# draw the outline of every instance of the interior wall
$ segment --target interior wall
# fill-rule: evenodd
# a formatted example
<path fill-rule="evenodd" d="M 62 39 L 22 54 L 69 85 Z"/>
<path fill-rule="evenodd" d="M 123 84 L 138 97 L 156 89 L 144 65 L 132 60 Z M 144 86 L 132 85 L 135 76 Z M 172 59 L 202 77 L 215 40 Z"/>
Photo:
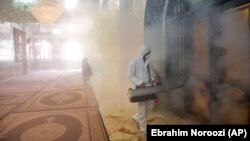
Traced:
<path fill-rule="evenodd" d="M 151 47 L 152 51 L 150 60 L 153 68 L 162 78 L 162 80 L 166 80 L 165 75 L 166 53 L 166 49 L 165 44 L 166 41 L 164 24 L 165 17 L 165 13 L 167 10 L 168 0 L 154 1 L 147 0 L 147 4 L 145 16 L 144 25 L 143 43 L 148 45 Z"/>
<path fill-rule="evenodd" d="M 15 62 L 15 57 L 14 40 L 13 27 L 17 27 L 20 28 L 20 26 L 16 24 L 12 23 L 1 23 L 0 26 L 0 66 L 0 81 L 16 76 L 20 75 L 24 73 L 24 67 L 22 62 L 16 61 Z M 24 37 L 25 39 L 23 40 L 26 40 L 26 38 Z M 21 48 L 22 49 L 23 45 Z"/>
<path fill-rule="evenodd" d="M 232 10 L 225 12 L 223 21 L 224 25 L 225 25 L 223 29 L 224 33 L 225 57 L 226 71 L 226 81 L 230 81 L 239 83 L 244 86 L 249 88 L 250 86 L 250 64 L 248 63 L 250 56 L 250 49 L 249 44 L 250 46 L 249 37 L 250 39 L 249 32 L 249 24 L 250 26 L 249 19 L 249 6 L 241 9 L 233 10 Z"/>
<path fill-rule="evenodd" d="M 173 90 L 166 95 L 167 99 L 167 108 L 173 109 L 176 111 L 185 111 L 185 108 L 191 110 L 196 113 L 204 119 L 209 120 L 215 120 L 213 118 L 221 118 L 220 123 L 248 123 L 249 103 L 246 98 L 249 97 L 249 64 L 250 53 L 249 38 L 249 4 L 233 8 L 222 12 L 219 5 L 218 7 L 208 4 L 201 8 L 193 9 L 196 13 L 189 15 L 193 22 L 193 27 L 192 32 L 188 32 L 187 35 L 192 37 L 191 51 L 192 57 L 190 68 L 192 68 L 192 74 L 188 82 L 185 82 L 185 88 L 189 91 Z M 214 76 L 211 72 L 216 69 L 214 65 L 220 65 L 218 69 L 225 69 L 225 74 L 218 73 L 217 75 L 224 75 L 217 78 L 223 77 L 224 81 L 221 85 L 221 81 L 215 80 Z M 191 101 L 192 107 L 188 107 L 185 103 L 188 103 L 187 95 L 191 96 Z M 230 109 L 234 109 L 235 113 L 239 113 L 241 116 L 237 117 L 230 114 Z M 179 39 L 173 36 L 177 31 L 173 33 L 170 32 L 170 36 L 177 40 Z M 174 46 L 170 43 L 166 42 L 167 45 Z M 173 53 L 171 50 L 165 50 L 168 52 Z M 223 53 L 218 51 L 223 49 Z M 214 50 L 214 48 L 219 48 L 218 50 Z M 233 82 L 233 85 L 227 83 Z M 219 20 L 215 22 L 211 20 Z M 156 36 L 161 38 L 161 35 Z M 216 13 L 219 15 L 214 16 Z M 154 31 L 158 31 L 156 28 Z"/>
<path fill-rule="evenodd" d="M 193 38 L 194 56 L 194 61 L 193 72 L 195 77 L 199 79 L 209 80 L 209 76 L 210 76 L 209 72 L 210 68 L 209 61 L 210 58 L 209 53 L 210 52 L 209 47 L 208 27 L 207 22 L 208 24 L 207 20 L 202 20 L 194 22 L 193 27 Z"/>

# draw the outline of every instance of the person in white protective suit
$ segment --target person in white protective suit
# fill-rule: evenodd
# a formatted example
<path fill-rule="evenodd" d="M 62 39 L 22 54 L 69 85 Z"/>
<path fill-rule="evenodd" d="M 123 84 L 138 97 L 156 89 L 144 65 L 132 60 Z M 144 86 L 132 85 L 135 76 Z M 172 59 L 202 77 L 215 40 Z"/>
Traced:
<path fill-rule="evenodd" d="M 142 45 L 142 47 L 139 54 L 136 58 L 131 61 L 128 67 L 128 79 L 134 83 L 135 85 L 135 87 L 144 87 L 153 83 L 156 83 L 153 76 L 154 76 L 153 72 L 150 66 L 148 61 L 150 57 L 151 49 L 150 47 L 146 45 Z M 132 119 L 139 124 L 140 131 L 144 134 L 146 134 L 147 118 L 147 114 L 153 109 L 154 105 L 154 100 L 147 100 L 149 101 L 138 102 L 138 110 L 136 114 L 132 117 Z"/>

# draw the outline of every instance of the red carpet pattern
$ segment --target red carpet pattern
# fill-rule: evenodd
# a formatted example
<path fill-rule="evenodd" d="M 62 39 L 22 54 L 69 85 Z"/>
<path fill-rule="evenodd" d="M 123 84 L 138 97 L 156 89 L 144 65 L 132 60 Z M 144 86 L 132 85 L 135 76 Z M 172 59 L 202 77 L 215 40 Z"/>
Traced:
<path fill-rule="evenodd" d="M 20 107 L 15 111 L 18 112 L 31 111 L 50 110 L 59 109 L 78 108 L 85 108 L 95 106 L 97 106 L 97 103 L 95 99 L 92 94 L 90 94 L 89 90 L 76 90 L 74 91 L 63 91 L 43 92 L 45 91 L 40 92 L 30 99 L 24 104 L 20 105 Z"/>
<path fill-rule="evenodd" d="M 0 85 L 0 94 L 2 94 L 10 92 L 30 92 L 39 91 L 45 86 L 41 85 Z"/>
<path fill-rule="evenodd" d="M 2 118 L 9 113 L 12 109 L 16 107 L 16 105 L 0 105 L 0 120 Z"/>
<path fill-rule="evenodd" d="M 42 90 L 45 91 L 55 91 L 74 90 L 84 89 L 88 89 L 88 87 L 84 86 L 82 82 L 74 82 L 70 81 L 67 81 L 63 82 L 54 82 L 50 84 Z"/>
<path fill-rule="evenodd" d="M 11 79 L 6 81 L 0 82 L 0 140 L 3 141 L 107 141 L 108 137 L 100 114 L 95 96 L 90 86 L 84 86 L 82 82 L 81 71 L 59 71 L 58 73 L 55 71 L 42 71 Z"/>
<path fill-rule="evenodd" d="M 71 110 L 55 111 L 37 112 L 14 114 L 9 116 L 0 124 L 4 126 L 0 130 L 1 131 L 0 136 L 0 141 L 16 141 L 20 140 L 27 141 L 83 141 L 90 141 L 88 140 L 97 141 L 103 141 L 107 140 L 106 134 L 102 124 L 98 109 L 93 107 L 94 108 L 77 109 Z"/>
<path fill-rule="evenodd" d="M 32 96 L 37 92 L 20 92 L 12 93 L 14 92 L 10 93 L 7 92 L 5 93 L 0 94 L 0 105 L 7 104 L 15 104 L 24 103 L 25 101 L 26 100 L 30 98 L 32 97 L 30 96 Z"/>

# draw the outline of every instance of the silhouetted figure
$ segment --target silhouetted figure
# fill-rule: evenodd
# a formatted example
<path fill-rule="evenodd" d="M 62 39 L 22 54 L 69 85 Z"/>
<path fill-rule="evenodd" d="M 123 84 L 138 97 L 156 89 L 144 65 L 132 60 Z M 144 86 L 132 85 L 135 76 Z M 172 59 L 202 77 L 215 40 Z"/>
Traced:
<path fill-rule="evenodd" d="M 84 58 L 82 61 L 82 71 L 83 81 L 85 85 L 89 85 L 88 84 L 90 80 L 90 76 L 92 76 L 92 71 L 88 62 L 87 58 Z"/>

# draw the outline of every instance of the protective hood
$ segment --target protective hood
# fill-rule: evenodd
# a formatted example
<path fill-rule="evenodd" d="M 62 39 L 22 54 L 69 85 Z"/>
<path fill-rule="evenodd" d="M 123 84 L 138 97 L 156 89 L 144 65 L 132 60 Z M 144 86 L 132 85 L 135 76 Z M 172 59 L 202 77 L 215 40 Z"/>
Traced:
<path fill-rule="evenodd" d="M 140 48 L 139 56 L 143 56 L 148 53 L 152 51 L 151 50 L 150 46 L 146 45 L 142 45 L 141 50 Z"/>
<path fill-rule="evenodd" d="M 143 59 L 143 55 L 144 56 L 150 52 L 151 52 L 151 48 L 147 45 L 142 45 L 138 54 L 138 56 L 131 61 L 128 68 L 128 78 L 137 86 L 143 83 L 147 84 L 146 85 L 150 84 L 150 81 L 154 79 L 152 78 L 151 77 L 151 68 L 149 64 L 149 60 L 147 59 Z"/>

